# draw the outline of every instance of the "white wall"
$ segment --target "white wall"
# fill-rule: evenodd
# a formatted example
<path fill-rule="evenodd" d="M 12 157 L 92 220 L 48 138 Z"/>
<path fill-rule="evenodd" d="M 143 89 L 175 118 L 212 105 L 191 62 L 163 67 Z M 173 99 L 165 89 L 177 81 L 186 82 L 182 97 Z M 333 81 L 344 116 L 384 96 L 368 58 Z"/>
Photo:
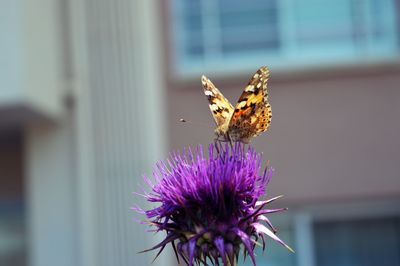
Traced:
<path fill-rule="evenodd" d="M 17 107 L 29 111 L 38 113 L 49 118 L 55 118 L 62 114 L 62 98 L 65 92 L 62 76 L 62 62 L 60 30 L 62 21 L 60 19 L 60 1 L 45 0 L 33 1 L 20 1 L 0 0 L 0 107 L 5 108 Z"/>
<path fill-rule="evenodd" d="M 79 203 L 77 199 L 77 182 L 74 139 L 74 129 L 72 112 L 68 112 L 56 125 L 42 125 L 30 126 L 26 131 L 26 184 L 28 221 L 27 225 L 29 234 L 28 253 L 29 266 L 49 266 L 53 265 L 66 266 L 79 265 L 78 249 L 79 239 L 79 229 L 77 219 L 77 207 Z"/>
<path fill-rule="evenodd" d="M 163 97 L 164 89 L 162 67 L 160 63 L 158 10 L 154 0 L 106 2 L 76 0 L 71 2 L 71 28 L 73 32 L 74 69 L 73 76 L 77 101 L 77 111 L 79 174 L 80 221 L 81 235 L 81 263 L 86 266 L 115 265 L 150 265 L 154 254 L 137 254 L 137 252 L 155 244 L 160 238 L 146 232 L 147 227 L 134 221 L 139 217 L 129 209 L 135 204 L 146 204 L 131 192 L 139 191 L 143 173 L 150 173 L 153 163 L 163 156 L 165 149 L 165 139 Z M 158 259 L 155 265 L 168 265 L 172 256 L 165 255 Z"/>
<path fill-rule="evenodd" d="M 29 261 L 31 266 L 45 266 L 56 265 L 67 266 L 150 265 L 155 253 L 137 254 L 142 250 L 150 247 L 160 241 L 161 237 L 146 232 L 147 226 L 138 224 L 135 219 L 140 218 L 130 209 L 134 204 L 149 205 L 131 193 L 140 189 L 143 173 L 151 173 L 152 165 L 165 154 L 165 135 L 164 120 L 162 67 L 160 63 L 158 10 L 153 0 L 107 2 L 71 0 L 66 6 L 70 9 L 60 11 L 69 14 L 67 45 L 72 55 L 69 75 L 63 83 L 71 86 L 69 108 L 62 107 L 63 112 L 52 124 L 30 125 L 26 132 L 27 142 L 26 147 L 29 209 L 30 251 Z M 154 265 L 171 265 L 172 258 L 167 250 Z M 43 2 L 45 10 L 53 4 Z M 32 57 L 32 61 L 40 61 L 40 57 Z M 50 72 L 50 80 L 58 74 Z M 31 71 L 28 76 L 35 76 L 35 69 Z"/>

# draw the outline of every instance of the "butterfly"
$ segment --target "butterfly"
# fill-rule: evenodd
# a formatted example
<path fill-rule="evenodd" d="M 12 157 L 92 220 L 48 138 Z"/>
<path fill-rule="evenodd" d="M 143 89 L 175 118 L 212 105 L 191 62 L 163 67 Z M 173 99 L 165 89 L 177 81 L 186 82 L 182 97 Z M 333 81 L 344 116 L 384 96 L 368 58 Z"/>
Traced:
<path fill-rule="evenodd" d="M 201 79 L 204 92 L 208 100 L 210 109 L 216 124 L 215 132 L 217 136 L 217 140 L 224 141 L 249 143 L 253 137 L 257 136 L 268 129 L 270 125 L 272 116 L 271 106 L 268 101 L 267 82 L 269 78 L 269 71 L 267 67 L 263 66 L 255 73 L 248 83 L 236 104 L 235 109 L 231 104 L 207 77 L 203 75 Z"/>

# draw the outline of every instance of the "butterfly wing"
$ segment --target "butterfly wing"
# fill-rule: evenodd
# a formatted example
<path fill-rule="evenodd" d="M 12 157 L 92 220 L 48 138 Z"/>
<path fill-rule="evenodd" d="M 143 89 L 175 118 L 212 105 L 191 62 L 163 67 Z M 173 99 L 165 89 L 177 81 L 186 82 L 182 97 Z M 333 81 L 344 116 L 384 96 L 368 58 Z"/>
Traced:
<path fill-rule="evenodd" d="M 251 138 L 260 134 L 268 129 L 270 125 L 272 116 L 271 107 L 268 101 L 267 82 L 269 78 L 269 71 L 267 67 L 263 66 L 253 75 L 238 101 L 236 105 L 228 126 L 228 132 L 231 139 L 235 141 L 240 141 L 248 143 Z"/>
<path fill-rule="evenodd" d="M 215 86 L 208 78 L 203 75 L 201 81 L 202 79 L 202 85 L 206 96 L 208 100 L 210 109 L 217 126 L 216 133 L 222 134 L 226 132 L 230 119 L 233 113 L 233 107 L 230 103 Z"/>

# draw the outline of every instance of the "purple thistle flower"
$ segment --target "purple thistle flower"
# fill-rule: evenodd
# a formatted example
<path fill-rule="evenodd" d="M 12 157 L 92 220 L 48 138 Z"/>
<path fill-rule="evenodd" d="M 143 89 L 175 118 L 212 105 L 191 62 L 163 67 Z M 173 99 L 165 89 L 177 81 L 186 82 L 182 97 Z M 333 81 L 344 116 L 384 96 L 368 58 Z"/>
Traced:
<path fill-rule="evenodd" d="M 165 239 L 154 247 L 143 252 L 160 249 L 156 257 L 160 254 L 167 244 L 171 244 L 178 260 L 180 256 L 187 264 L 191 266 L 195 263 L 205 265 L 209 262 L 214 265 L 218 265 L 222 261 L 224 266 L 236 266 L 242 243 L 244 247 L 244 256 L 249 255 L 255 266 L 254 247 L 260 245 L 265 248 L 265 235 L 270 237 L 292 251 L 294 251 L 275 235 L 276 231 L 265 214 L 286 210 L 285 208 L 273 209 L 263 209 L 267 204 L 281 197 L 280 196 L 264 201 L 259 200 L 265 193 L 265 189 L 273 173 L 273 169 L 268 167 L 260 175 L 261 165 L 261 156 L 250 146 L 246 149 L 243 144 L 237 143 L 233 146 L 216 143 L 208 146 L 208 157 L 204 156 L 202 146 L 198 147 L 194 153 L 190 148 L 185 154 L 173 154 L 167 164 L 163 162 L 158 163 L 153 173 L 156 183 L 152 184 L 147 177 L 145 179 L 152 189 L 151 193 L 145 195 L 146 199 L 151 202 L 161 203 L 158 207 L 145 211 L 137 208 L 136 210 L 144 212 L 148 219 L 147 223 L 156 227 L 156 231 L 165 231 L 167 235 Z"/>

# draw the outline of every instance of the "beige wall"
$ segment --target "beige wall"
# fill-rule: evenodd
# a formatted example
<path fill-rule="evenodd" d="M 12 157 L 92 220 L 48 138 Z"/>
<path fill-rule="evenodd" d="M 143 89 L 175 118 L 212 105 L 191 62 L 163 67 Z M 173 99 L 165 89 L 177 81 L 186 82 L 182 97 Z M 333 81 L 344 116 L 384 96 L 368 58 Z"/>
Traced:
<path fill-rule="evenodd" d="M 378 68 L 366 68 L 360 71 L 348 69 L 331 73 L 327 71 L 296 73 L 272 73 L 270 83 L 270 98 L 273 114 L 272 125 L 269 132 L 258 137 L 253 143 L 277 171 L 270 185 L 271 195 L 284 194 L 289 204 L 324 202 L 352 199 L 392 198 L 400 196 L 400 173 L 399 169 L 400 159 L 400 71 L 397 66 Z M 212 142 L 212 128 L 186 124 L 180 124 L 176 121 L 181 117 L 214 126 L 201 86 L 200 79 L 189 82 L 171 82 L 168 94 L 170 148 L 176 150 L 188 145 Z M 228 80 L 210 77 L 226 96 L 233 101 L 237 98 L 252 73 Z"/>

